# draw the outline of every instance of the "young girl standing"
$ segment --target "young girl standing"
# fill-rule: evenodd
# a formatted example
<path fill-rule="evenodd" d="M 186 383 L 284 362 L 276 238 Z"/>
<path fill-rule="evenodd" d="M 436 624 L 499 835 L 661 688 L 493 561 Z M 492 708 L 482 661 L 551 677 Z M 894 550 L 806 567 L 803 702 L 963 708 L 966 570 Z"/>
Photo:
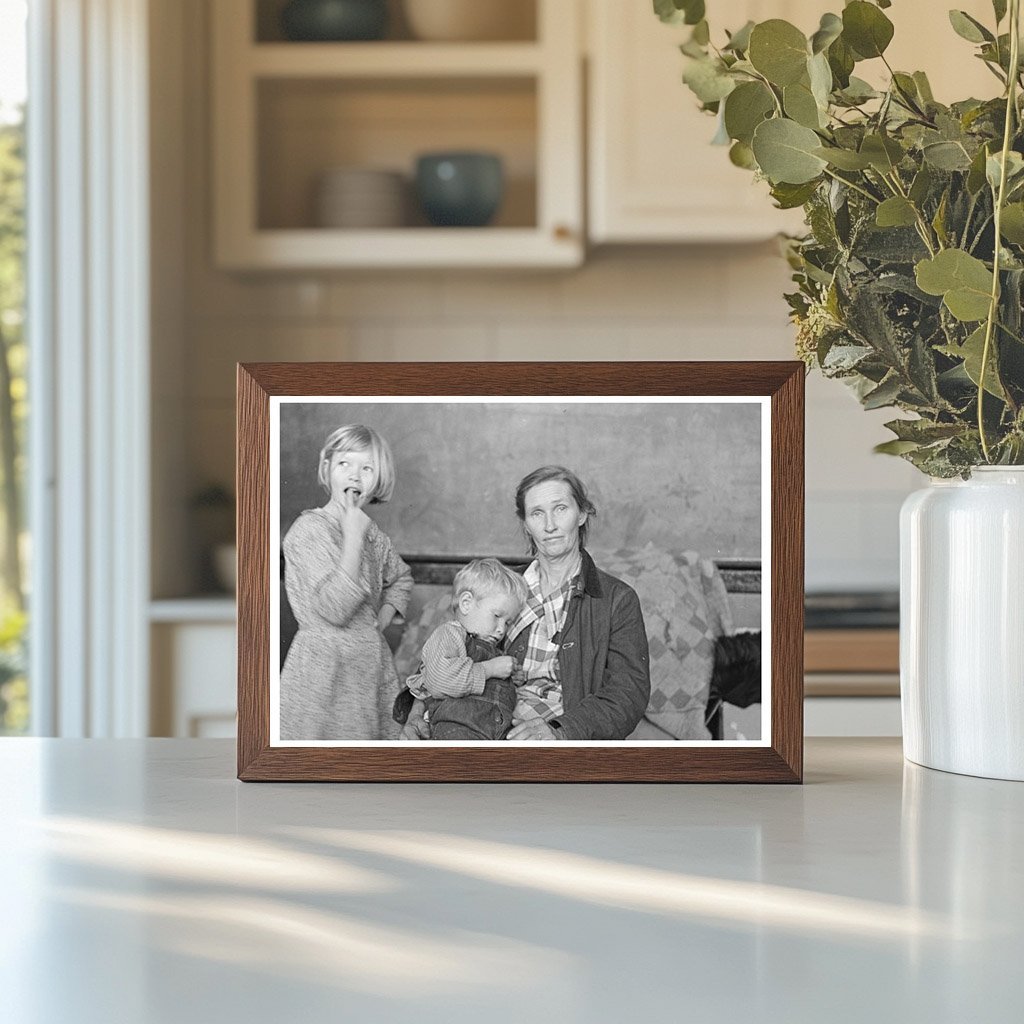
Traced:
<path fill-rule="evenodd" d="M 284 537 L 285 588 L 299 627 L 280 675 L 280 736 L 282 740 L 366 740 L 397 739 L 399 728 L 390 715 L 399 686 L 397 672 L 383 632 L 396 614 L 404 612 L 412 586 L 411 572 L 389 540 L 363 510 L 366 505 L 390 500 L 395 486 L 394 462 L 388 443 L 373 430 L 357 423 L 340 427 L 327 438 L 319 457 L 318 480 L 330 496 L 324 507 L 303 511 Z"/>

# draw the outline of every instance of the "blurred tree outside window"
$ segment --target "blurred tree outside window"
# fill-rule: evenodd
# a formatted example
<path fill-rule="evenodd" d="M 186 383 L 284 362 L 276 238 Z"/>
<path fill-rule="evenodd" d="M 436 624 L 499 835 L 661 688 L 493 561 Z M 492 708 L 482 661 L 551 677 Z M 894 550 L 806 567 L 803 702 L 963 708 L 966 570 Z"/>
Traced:
<path fill-rule="evenodd" d="M 26 224 L 25 218 L 26 0 L 0 0 L 0 735 L 25 733 L 29 725 L 29 694 L 27 674 L 27 561 L 30 554 L 26 521 L 26 442 L 28 399 L 26 382 L 27 354 L 25 335 L 25 270 Z"/>

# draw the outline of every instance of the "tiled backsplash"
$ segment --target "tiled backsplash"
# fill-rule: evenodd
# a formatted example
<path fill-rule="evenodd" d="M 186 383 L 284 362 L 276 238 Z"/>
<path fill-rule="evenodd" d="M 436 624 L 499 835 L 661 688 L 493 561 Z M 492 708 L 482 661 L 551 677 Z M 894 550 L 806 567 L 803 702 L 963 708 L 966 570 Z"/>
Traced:
<path fill-rule="evenodd" d="M 360 273 L 337 278 L 234 278 L 211 271 L 202 260 L 192 261 L 187 290 L 188 373 L 185 388 L 188 458 L 196 483 L 231 479 L 233 471 L 234 365 L 235 361 L 341 359 L 369 360 L 612 359 L 792 359 L 792 332 L 781 296 L 787 285 L 787 269 L 770 244 L 759 247 L 653 248 L 596 254 L 581 270 L 565 273 L 472 273 L 460 272 Z M 897 522 L 899 505 L 918 480 L 912 468 L 895 459 L 871 454 L 872 445 L 885 438 L 885 412 L 866 414 L 841 385 L 808 377 L 807 428 L 807 582 L 810 589 L 895 587 L 897 580 Z"/>

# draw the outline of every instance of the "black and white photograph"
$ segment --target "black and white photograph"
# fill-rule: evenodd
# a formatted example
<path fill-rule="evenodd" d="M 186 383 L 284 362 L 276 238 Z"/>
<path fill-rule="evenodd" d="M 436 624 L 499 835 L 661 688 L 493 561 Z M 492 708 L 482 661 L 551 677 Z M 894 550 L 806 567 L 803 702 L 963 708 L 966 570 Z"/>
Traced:
<path fill-rule="evenodd" d="M 270 746 L 326 746 L 512 744 L 767 746 L 770 738 L 770 399 L 756 396 L 524 397 L 278 396 L 270 397 Z"/>

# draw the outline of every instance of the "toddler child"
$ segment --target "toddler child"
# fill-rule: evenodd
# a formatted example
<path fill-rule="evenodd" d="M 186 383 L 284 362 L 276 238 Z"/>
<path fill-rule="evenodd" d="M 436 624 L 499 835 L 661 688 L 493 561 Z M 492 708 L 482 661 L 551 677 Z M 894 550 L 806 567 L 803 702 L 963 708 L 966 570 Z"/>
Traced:
<path fill-rule="evenodd" d="M 525 580 L 496 559 L 488 558 L 471 561 L 457 573 L 453 583 L 452 606 L 455 618 L 434 630 L 423 645 L 420 668 L 406 682 L 411 695 L 425 700 L 432 740 L 504 740 L 512 724 L 512 713 L 516 703 L 515 660 L 499 653 L 499 646 L 510 623 L 516 618 L 528 595 Z"/>

